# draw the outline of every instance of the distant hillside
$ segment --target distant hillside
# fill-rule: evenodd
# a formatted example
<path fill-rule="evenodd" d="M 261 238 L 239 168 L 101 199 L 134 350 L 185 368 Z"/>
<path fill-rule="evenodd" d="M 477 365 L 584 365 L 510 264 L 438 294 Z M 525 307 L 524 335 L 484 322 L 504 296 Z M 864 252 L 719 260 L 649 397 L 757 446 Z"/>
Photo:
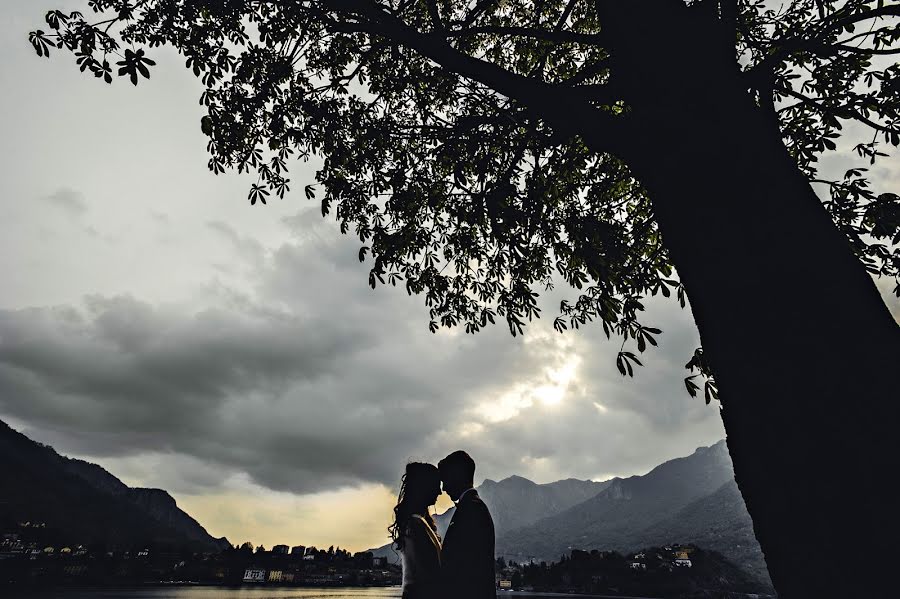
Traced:
<path fill-rule="evenodd" d="M 507 555 L 555 559 L 570 548 L 591 549 L 627 549 L 632 546 L 635 533 L 653 523 L 674 515 L 690 503 L 714 492 L 733 477 L 732 466 L 723 441 L 708 448 L 700 448 L 691 456 L 668 461 L 644 475 L 615 480 L 595 496 L 558 514 L 547 517 L 532 525 L 498 536 L 498 552 Z"/>
<path fill-rule="evenodd" d="M 480 496 L 490 508 L 494 522 L 496 535 L 499 535 L 513 529 L 529 525 L 548 515 L 556 514 L 593 496 L 609 485 L 612 481 L 597 482 L 588 480 L 567 479 L 545 484 L 539 484 L 522 477 L 514 475 L 497 482 L 487 478 L 477 489 Z M 442 513 L 435 516 L 439 534 L 443 537 L 452 518 L 455 506 Z M 376 556 L 385 556 L 393 563 L 399 563 L 399 557 L 388 544 L 379 548 L 372 550 Z"/>
<path fill-rule="evenodd" d="M 498 482 L 487 479 L 477 489 L 480 496 L 491 509 L 497 536 L 508 531 L 530 525 L 545 517 L 556 514 L 595 496 L 614 481 L 595 482 L 588 480 L 567 479 L 547 484 L 538 484 L 519 476 L 512 476 Z"/>
<path fill-rule="evenodd" d="M 752 524 L 734 480 L 732 465 L 724 440 L 710 447 L 699 448 L 690 456 L 665 462 L 646 475 L 614 480 L 595 496 L 560 513 L 542 519 L 533 524 L 497 536 L 497 554 L 520 561 L 537 560 L 555 560 L 572 549 L 630 551 L 638 547 L 671 543 L 693 543 L 701 547 L 717 551 L 752 575 L 764 585 L 771 586 L 760 547 L 752 531 Z"/>
<path fill-rule="evenodd" d="M 713 493 L 690 504 L 671 517 L 657 522 L 635 535 L 637 546 L 676 542 L 699 545 L 727 556 L 729 560 L 757 580 L 768 583 L 769 577 L 763 555 L 754 534 L 752 521 L 736 483 L 733 478 Z"/>
<path fill-rule="evenodd" d="M 123 548 L 139 545 L 187 546 L 202 551 L 216 551 L 230 546 L 226 538 L 215 539 L 195 520 L 178 508 L 173 498 L 161 489 L 132 489 L 97 465 L 59 455 L 50 447 L 35 442 L 0 421 L 0 526 L 9 527 L 25 521 L 46 523 L 47 530 L 60 536 L 59 541 L 74 544 L 102 543 L 110 547 Z"/>

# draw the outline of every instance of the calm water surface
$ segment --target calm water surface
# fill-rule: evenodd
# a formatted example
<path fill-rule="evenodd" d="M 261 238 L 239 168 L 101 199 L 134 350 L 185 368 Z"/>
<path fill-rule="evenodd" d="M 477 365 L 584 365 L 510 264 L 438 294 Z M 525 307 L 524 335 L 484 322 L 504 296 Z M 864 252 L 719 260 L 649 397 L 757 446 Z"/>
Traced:
<path fill-rule="evenodd" d="M 306 589 L 293 587 L 289 588 L 236 588 L 214 587 L 190 587 L 172 586 L 167 587 L 107 589 L 66 589 L 42 591 L 23 590 L 21 595 L 13 593 L 12 597 L 19 599 L 29 598 L 38 599 L 214 599 L 221 597 L 228 599 L 393 599 L 401 597 L 400 587 L 376 588 L 336 588 Z"/>
<path fill-rule="evenodd" d="M 336 588 L 330 589 L 274 588 L 173 587 L 105 589 L 68 589 L 39 591 L 22 589 L 18 594 L 15 590 L 9 595 L 3 595 L 12 599 L 197 599 L 216 599 L 220 597 L 227 599 L 396 599 L 401 597 L 400 587 L 376 588 Z M 549 596 L 518 593 L 504 593 L 500 596 L 527 596 L 536 599 Z"/>

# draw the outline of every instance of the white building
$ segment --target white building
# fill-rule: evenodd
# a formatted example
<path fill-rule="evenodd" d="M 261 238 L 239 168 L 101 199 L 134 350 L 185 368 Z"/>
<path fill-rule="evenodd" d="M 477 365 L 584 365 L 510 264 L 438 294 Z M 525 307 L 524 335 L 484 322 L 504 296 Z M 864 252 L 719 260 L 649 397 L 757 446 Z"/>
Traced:
<path fill-rule="evenodd" d="M 252 583 L 264 583 L 266 580 L 266 569 L 249 568 L 245 570 L 243 582 Z"/>
<path fill-rule="evenodd" d="M 676 567 L 685 567 L 689 568 L 692 567 L 692 563 L 689 557 L 688 551 L 682 551 L 684 550 L 676 552 L 676 557 L 673 562 Z"/>

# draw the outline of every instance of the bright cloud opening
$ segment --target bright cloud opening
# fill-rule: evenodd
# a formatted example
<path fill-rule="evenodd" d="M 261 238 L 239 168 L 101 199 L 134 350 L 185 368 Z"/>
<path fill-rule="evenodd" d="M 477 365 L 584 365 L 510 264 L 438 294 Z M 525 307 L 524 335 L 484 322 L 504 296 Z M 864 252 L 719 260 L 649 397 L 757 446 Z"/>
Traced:
<path fill-rule="evenodd" d="M 556 368 L 548 368 L 535 380 L 517 385 L 493 399 L 480 404 L 476 408 L 477 415 L 489 422 L 494 423 L 506 421 L 516 416 L 523 410 L 537 404 L 548 407 L 559 406 L 565 398 L 572 383 L 576 380 L 577 370 L 581 360 L 578 355 L 571 353 L 563 358 L 562 365 Z"/>

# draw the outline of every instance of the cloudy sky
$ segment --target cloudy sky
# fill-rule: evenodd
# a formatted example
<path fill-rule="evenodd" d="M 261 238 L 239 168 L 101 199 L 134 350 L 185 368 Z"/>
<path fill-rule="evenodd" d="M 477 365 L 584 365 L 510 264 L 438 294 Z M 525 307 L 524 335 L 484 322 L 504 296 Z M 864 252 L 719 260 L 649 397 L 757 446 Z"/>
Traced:
<path fill-rule="evenodd" d="M 34 439 L 49 443 L 62 453 L 97 462 L 129 484 L 165 488 L 213 534 L 238 542 L 341 545 L 355 550 L 382 544 L 399 475 L 408 459 L 433 461 L 462 446 L 478 461 L 477 480 L 518 474 L 543 483 L 567 477 L 600 479 L 638 473 L 725 436 L 717 409 L 683 392 L 683 365 L 699 342 L 689 313 L 673 303 L 650 303 L 650 322 L 665 332 L 635 380 L 623 380 L 613 366 L 618 344 L 607 342 L 598 327 L 560 336 L 544 321 L 514 340 L 502 326 L 477 335 L 428 332 L 424 303 L 398 289 L 369 290 L 365 267 L 356 260 L 357 245 L 298 193 L 254 208 L 245 200 L 248 181 L 236 175 L 214 177 L 206 168 L 205 138 L 200 131 L 199 83 L 170 52 L 154 51 L 159 69 L 136 89 L 122 79 L 110 87 L 78 72 L 69 56 L 38 60 L 25 39 L 48 8 L 85 7 L 76 0 L 7 0 L 0 5 L 0 137 L 4 140 L 0 165 L 0 417 Z M 882 188 L 898 189 L 887 162 L 876 174 Z M 296 165 L 294 182 L 312 182 L 312 171 Z M 827 169 L 844 168 L 850 155 L 829 158 Z"/>

